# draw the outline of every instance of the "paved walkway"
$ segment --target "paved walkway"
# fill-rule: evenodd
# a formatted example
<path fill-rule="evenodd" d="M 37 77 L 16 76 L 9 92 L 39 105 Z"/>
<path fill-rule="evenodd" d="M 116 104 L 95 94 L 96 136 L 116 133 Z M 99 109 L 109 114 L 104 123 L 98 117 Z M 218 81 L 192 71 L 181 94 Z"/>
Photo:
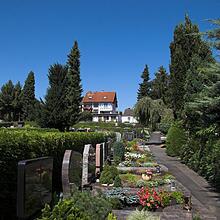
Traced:
<path fill-rule="evenodd" d="M 154 155 L 157 162 L 160 163 L 164 164 L 169 170 L 183 186 L 189 190 L 195 198 L 198 201 L 196 205 L 197 205 L 208 208 L 209 212 L 209 213 L 204 213 L 205 218 L 204 217 L 201 219 L 213 219 L 209 214 L 210 213 L 214 215 L 212 216 L 215 216 L 220 220 L 220 194 L 214 192 L 206 180 L 190 169 L 185 165 L 180 162 L 177 158 L 167 156 L 164 149 L 157 145 L 152 145 L 151 144 L 150 149 Z M 156 137 L 158 138 L 157 134 Z"/>
<path fill-rule="evenodd" d="M 161 133 L 159 132 L 153 132 L 151 135 L 149 140 L 147 144 L 149 145 L 156 144 L 162 144 L 161 137 Z"/>

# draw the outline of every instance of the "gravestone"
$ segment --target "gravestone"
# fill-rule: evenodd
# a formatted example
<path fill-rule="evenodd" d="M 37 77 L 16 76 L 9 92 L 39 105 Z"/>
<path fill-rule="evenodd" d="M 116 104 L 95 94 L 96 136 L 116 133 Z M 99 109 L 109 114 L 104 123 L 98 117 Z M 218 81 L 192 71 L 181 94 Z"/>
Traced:
<path fill-rule="evenodd" d="M 96 162 L 95 153 L 95 148 L 90 144 L 86 145 L 85 145 L 83 153 L 83 157 L 82 174 L 82 187 L 91 183 L 91 182 L 95 177 Z"/>
<path fill-rule="evenodd" d="M 17 192 L 17 214 L 18 218 L 23 219 L 32 217 L 42 209 L 46 203 L 49 204 L 52 199 L 52 180 L 53 162 L 53 158 L 47 157 L 38 158 L 34 159 L 19 161 L 18 164 Z"/>
<path fill-rule="evenodd" d="M 98 172 L 100 173 L 102 171 L 104 159 L 104 148 L 103 150 L 104 145 L 103 143 L 101 144 L 96 144 L 96 169 L 95 173 L 99 173 Z"/>
<path fill-rule="evenodd" d="M 71 193 L 71 191 L 75 189 L 76 191 L 81 186 L 82 172 L 82 155 L 78 152 L 70 150 L 66 150 L 64 156 L 62 166 L 62 184 L 64 197 L 68 197 Z"/>
<path fill-rule="evenodd" d="M 121 133 L 119 132 L 115 132 L 116 136 L 116 141 L 119 142 L 121 141 Z"/>
<path fill-rule="evenodd" d="M 134 136 L 134 132 L 124 132 L 123 134 L 123 138 L 127 141 L 132 141 L 135 137 Z"/>

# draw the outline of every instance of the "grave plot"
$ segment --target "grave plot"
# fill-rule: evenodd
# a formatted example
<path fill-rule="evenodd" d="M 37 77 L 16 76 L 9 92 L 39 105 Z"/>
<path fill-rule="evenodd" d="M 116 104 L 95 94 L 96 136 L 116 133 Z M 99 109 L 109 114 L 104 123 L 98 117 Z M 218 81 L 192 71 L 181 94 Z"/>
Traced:
<path fill-rule="evenodd" d="M 166 207 L 178 204 L 183 204 L 184 200 L 184 196 L 182 192 L 177 190 L 175 186 L 175 178 L 169 173 L 167 168 L 157 162 L 149 150 L 149 148 L 138 141 L 132 140 L 134 141 L 126 141 L 124 148 L 124 156 L 119 153 L 123 151 L 122 144 L 114 145 L 121 149 L 114 149 L 117 155 L 114 155 L 114 161 L 113 165 L 105 165 L 99 180 L 94 186 L 97 189 L 101 190 L 106 197 L 115 203 L 115 209 L 135 209 L 135 207 L 143 208 L 149 211 L 154 211 L 158 210 L 162 211 Z"/>

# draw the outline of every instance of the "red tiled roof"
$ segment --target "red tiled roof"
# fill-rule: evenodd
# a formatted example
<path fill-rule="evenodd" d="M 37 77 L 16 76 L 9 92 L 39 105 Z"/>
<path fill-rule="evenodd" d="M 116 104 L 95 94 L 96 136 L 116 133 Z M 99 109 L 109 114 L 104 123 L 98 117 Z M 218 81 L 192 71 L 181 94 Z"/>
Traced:
<path fill-rule="evenodd" d="M 116 92 L 87 92 L 85 96 L 83 98 L 82 103 L 92 103 L 97 102 L 95 103 L 102 102 L 109 102 L 114 103 L 115 101 L 117 102 L 116 96 Z"/>

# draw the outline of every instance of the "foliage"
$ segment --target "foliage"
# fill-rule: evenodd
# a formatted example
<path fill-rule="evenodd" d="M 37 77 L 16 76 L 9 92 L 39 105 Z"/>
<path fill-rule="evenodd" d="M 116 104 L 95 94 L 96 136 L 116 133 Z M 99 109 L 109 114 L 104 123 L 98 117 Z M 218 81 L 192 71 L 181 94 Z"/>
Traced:
<path fill-rule="evenodd" d="M 35 81 L 34 72 L 31 71 L 28 75 L 21 93 L 21 97 L 22 109 L 23 115 L 22 113 L 23 120 L 35 120 L 35 105 L 36 101 L 35 96 Z"/>
<path fill-rule="evenodd" d="M 163 114 L 162 114 L 160 122 L 158 126 L 158 131 L 159 129 L 162 133 L 167 134 L 168 131 L 174 121 L 174 117 L 172 109 L 170 109 L 164 108 L 163 110 Z"/>
<path fill-rule="evenodd" d="M 160 66 L 158 71 L 155 75 L 155 79 L 152 82 L 151 90 L 150 95 L 152 99 L 160 99 L 166 104 L 168 103 L 168 99 L 169 77 L 167 73 L 165 68 L 162 66 Z"/>
<path fill-rule="evenodd" d="M 184 109 L 184 125 L 188 133 L 188 138 L 181 155 L 181 160 L 189 166 L 203 176 L 219 190 L 220 180 L 220 167 L 218 159 L 220 155 L 220 145 L 219 141 L 220 125 L 220 65 L 218 60 L 204 64 L 206 65 L 199 66 L 199 67 L 192 65 L 191 70 L 192 76 L 196 77 L 194 82 L 193 78 L 189 79 L 189 84 L 191 87 L 189 92 L 194 93 L 185 104 Z M 220 27 L 219 19 L 213 22 L 216 28 L 205 33 L 210 42 L 219 53 Z M 195 82 L 200 83 L 202 87 L 198 86 Z M 198 63 L 200 62 L 197 56 L 196 58 Z"/>
<path fill-rule="evenodd" d="M 0 183 L 1 187 L 0 192 L 1 197 L 0 206 L 0 213 L 4 213 L 15 214 L 16 191 L 17 175 L 17 165 L 18 161 L 28 159 L 40 157 L 45 156 L 51 156 L 54 158 L 53 177 L 53 191 L 61 192 L 61 179 L 60 172 L 61 174 L 62 163 L 63 157 L 65 150 L 70 149 L 75 150 L 82 153 L 84 145 L 90 143 L 94 145 L 97 143 L 101 143 L 106 140 L 106 136 L 101 133 L 68 133 L 54 132 L 46 131 L 38 129 L 0 129 L 0 166 L 1 174 Z"/>
<path fill-rule="evenodd" d="M 117 175 L 114 180 L 114 187 L 121 187 L 122 185 L 121 180 L 119 175 Z"/>
<path fill-rule="evenodd" d="M 211 55 L 211 51 L 207 44 L 202 40 L 199 34 L 199 30 L 197 25 L 193 24 L 188 16 L 186 14 L 184 24 L 179 24 L 181 25 L 176 26 L 174 33 L 174 38 L 170 45 L 171 58 L 170 71 L 170 76 L 171 82 L 170 86 L 171 92 L 171 102 L 174 113 L 175 118 L 180 118 L 184 107 L 184 95 L 186 94 L 186 90 L 185 84 L 187 76 L 188 70 L 189 72 L 190 67 L 194 66 L 192 58 L 196 55 L 202 62 L 208 61 L 212 61 L 213 59 Z"/>
<path fill-rule="evenodd" d="M 142 126 L 147 126 L 152 130 L 156 130 L 157 128 L 157 124 L 160 123 L 161 119 L 167 116 L 165 115 L 167 114 L 172 114 L 171 110 L 167 109 L 167 108 L 161 99 L 154 100 L 149 97 L 144 97 L 137 102 L 135 106 L 134 112 L 139 122 Z"/>
<path fill-rule="evenodd" d="M 169 192 L 165 191 L 160 191 L 161 202 L 163 207 L 169 206 L 171 202 L 171 196 Z"/>
<path fill-rule="evenodd" d="M 160 217 L 154 215 L 148 211 L 142 210 L 141 211 L 137 210 L 135 211 L 134 211 L 128 216 L 127 220 L 160 220 Z"/>
<path fill-rule="evenodd" d="M 174 200 L 178 203 L 176 204 L 183 204 L 184 200 L 184 196 L 182 192 L 178 191 L 173 191 L 175 192 L 172 192 L 170 196 L 172 197 L 170 198 L 176 199 Z"/>
<path fill-rule="evenodd" d="M 147 182 L 142 179 L 140 179 L 136 182 L 136 186 L 137 188 L 141 188 L 147 186 Z"/>
<path fill-rule="evenodd" d="M 182 126 L 182 123 L 180 122 L 176 122 L 174 123 L 173 123 L 168 132 L 166 142 L 166 147 L 167 145 L 166 151 L 168 155 L 173 156 L 180 156 L 183 151 L 183 147 L 186 142 L 186 134 Z"/>
<path fill-rule="evenodd" d="M 117 218 L 113 213 L 109 213 L 107 219 L 108 220 L 117 220 Z"/>
<path fill-rule="evenodd" d="M 105 165 L 103 171 L 101 173 L 100 179 L 100 183 L 105 184 L 113 184 L 116 177 L 117 176 L 119 175 L 117 168 L 114 166 Z"/>
<path fill-rule="evenodd" d="M 68 71 L 66 78 L 65 97 L 65 102 L 66 106 L 65 107 L 66 111 L 65 112 L 67 117 L 67 121 L 69 124 L 69 126 L 71 126 L 77 122 L 79 117 L 80 109 L 79 107 L 82 99 L 81 94 L 82 96 L 82 88 L 80 74 L 80 52 L 79 50 L 77 41 L 75 41 L 74 44 L 73 48 L 71 50 L 69 56 L 68 54 L 68 59 L 67 63 Z"/>
<path fill-rule="evenodd" d="M 113 144 L 114 154 L 114 160 L 118 162 L 115 163 L 120 162 L 124 159 L 125 148 L 123 142 L 116 142 Z"/>
<path fill-rule="evenodd" d="M 54 219 L 79 220 L 81 219 L 86 220 L 94 220 L 92 219 L 102 220 L 106 218 L 111 211 L 111 204 L 105 199 L 101 197 L 95 197 L 90 194 L 87 192 L 75 192 L 71 198 L 60 201 L 51 211 L 48 205 L 47 205 L 43 211 L 42 216 L 39 220 L 56 220 Z"/>
<path fill-rule="evenodd" d="M 140 189 L 137 194 L 139 197 L 140 203 L 144 209 L 150 210 L 148 211 L 154 210 L 160 207 L 161 206 L 163 206 L 162 199 L 159 193 L 153 188 L 151 189 L 147 187 L 144 187 Z"/>
<path fill-rule="evenodd" d="M 41 126 L 44 127 L 52 128 L 56 128 L 62 131 L 64 131 L 68 124 L 67 123 L 67 119 L 65 111 L 66 111 L 65 106 L 65 94 L 66 80 L 67 72 L 68 70 L 66 66 L 63 66 L 59 64 L 55 64 L 50 66 L 48 75 L 49 83 L 49 87 L 46 94 L 44 103 L 43 104 L 41 122 Z"/>
<path fill-rule="evenodd" d="M 121 201 L 124 206 L 135 206 L 139 204 L 139 197 L 137 195 L 133 194 L 130 193 L 130 189 L 117 187 L 118 188 L 114 188 L 110 190 L 105 191 L 104 193 L 105 197 L 110 198 L 117 198 Z"/>
<path fill-rule="evenodd" d="M 112 197 L 108 197 L 107 199 L 110 204 L 111 204 L 113 210 L 114 209 L 122 209 L 123 208 L 123 204 L 121 200 L 118 198 Z"/>
<path fill-rule="evenodd" d="M 194 217 L 193 215 L 193 220 L 202 220 L 200 216 L 196 215 Z"/>
<path fill-rule="evenodd" d="M 8 121 L 16 121 L 20 120 L 22 112 L 21 98 L 21 86 L 19 81 L 16 85 L 13 85 L 12 81 L 10 79 L 8 82 L 1 87 L 0 96 L 0 118 L 5 120 Z"/>
<path fill-rule="evenodd" d="M 92 113 L 89 111 L 84 111 L 80 113 L 79 118 L 78 120 L 81 121 L 86 121 L 84 122 L 88 121 L 92 121 Z"/>
<path fill-rule="evenodd" d="M 138 94 L 137 99 L 138 101 L 144 97 L 149 96 L 150 92 L 150 88 L 149 75 L 148 67 L 146 64 L 143 72 L 141 76 L 141 77 L 143 80 L 143 82 L 139 84 Z"/>
<path fill-rule="evenodd" d="M 128 182 L 126 183 L 131 184 L 135 186 L 136 182 L 141 178 L 140 175 L 139 175 L 128 173 L 124 174 L 120 174 L 120 177 L 123 182 Z"/>

